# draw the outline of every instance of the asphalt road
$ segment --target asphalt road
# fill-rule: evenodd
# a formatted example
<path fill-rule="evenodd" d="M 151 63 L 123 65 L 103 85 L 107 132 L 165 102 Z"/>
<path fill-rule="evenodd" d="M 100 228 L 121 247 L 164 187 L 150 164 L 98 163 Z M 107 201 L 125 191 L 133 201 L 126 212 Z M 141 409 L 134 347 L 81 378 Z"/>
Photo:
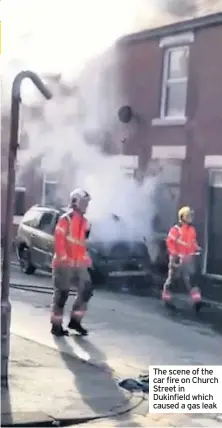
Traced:
<path fill-rule="evenodd" d="M 188 319 L 180 314 L 168 312 L 157 299 L 141 298 L 124 294 L 119 294 L 103 291 L 97 291 L 91 301 L 85 321 L 86 326 L 91 330 L 89 339 L 93 347 L 98 349 L 105 355 L 103 359 L 118 361 L 132 368 L 134 373 L 145 370 L 149 364 L 222 364 L 222 346 L 221 335 L 213 330 L 211 326 L 200 322 L 199 318 Z M 27 291 L 19 287 L 10 291 L 13 315 L 12 323 L 13 333 L 19 333 L 18 329 L 29 335 L 38 335 L 38 341 L 48 333 L 49 327 L 51 295 Z M 15 265 L 11 273 L 11 282 L 19 284 L 31 282 L 36 287 L 51 287 L 51 279 L 40 274 L 30 277 L 23 275 Z M 65 322 L 67 322 L 73 298 L 71 295 L 66 308 Z"/>
<path fill-rule="evenodd" d="M 38 271 L 33 275 L 27 275 L 21 272 L 20 268 L 18 264 L 14 262 L 11 266 L 11 268 L 10 283 L 15 284 L 27 285 L 27 286 L 31 285 L 43 287 L 52 287 L 51 275 L 47 273 L 39 271 Z"/>
<path fill-rule="evenodd" d="M 141 298 L 129 295 L 96 290 L 89 307 L 84 323 L 90 332 L 89 337 L 82 339 L 72 335 L 60 344 L 60 352 L 71 355 L 89 362 L 115 371 L 114 377 L 122 378 L 129 377 L 136 377 L 141 373 L 147 373 L 150 364 L 207 365 L 222 365 L 222 347 L 221 334 L 215 331 L 210 324 L 203 324 L 199 318 L 185 317 L 184 314 L 167 312 L 160 300 L 149 298 Z M 58 345 L 50 333 L 51 278 L 40 273 L 30 277 L 22 274 L 17 266 L 12 266 L 11 275 L 11 281 L 16 287 L 10 289 L 10 298 L 12 306 L 12 313 L 11 332 L 17 335 L 54 349 L 58 349 Z M 216 426 L 221 423 L 217 420 L 218 415 L 208 414 L 203 416 L 194 415 L 197 426 Z M 70 296 L 66 306 L 64 324 L 68 323 L 73 297 Z M 33 292 L 28 290 L 31 283 Z M 47 293 L 41 293 L 44 289 Z"/>
<path fill-rule="evenodd" d="M 160 299 L 156 299 L 151 297 L 141 297 L 131 296 L 126 293 L 119 292 L 118 294 L 113 293 L 114 296 L 118 296 L 117 299 L 122 299 L 124 295 L 124 300 L 131 301 L 138 304 L 139 308 L 148 308 L 151 313 L 156 312 L 163 316 L 174 319 L 174 321 L 183 325 L 185 324 L 202 325 L 222 335 L 222 308 L 218 306 L 208 307 L 203 308 L 198 316 L 192 311 L 188 295 L 180 295 L 177 298 L 177 311 L 174 313 L 167 312 L 163 309 L 163 305 Z M 26 275 L 21 272 L 18 264 L 13 263 L 11 267 L 11 272 L 10 281 L 13 287 L 19 288 L 29 289 L 33 291 L 37 290 L 47 293 L 52 293 L 52 286 L 51 275 L 40 271 L 38 271 L 33 275 Z M 101 294 L 103 294 L 108 298 L 107 291 L 96 292 Z"/>

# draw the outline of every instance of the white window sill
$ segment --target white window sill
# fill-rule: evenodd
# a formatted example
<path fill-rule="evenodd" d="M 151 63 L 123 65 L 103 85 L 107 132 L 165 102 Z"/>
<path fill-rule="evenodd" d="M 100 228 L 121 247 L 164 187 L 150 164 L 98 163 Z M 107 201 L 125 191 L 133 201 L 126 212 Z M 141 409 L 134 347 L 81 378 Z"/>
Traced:
<path fill-rule="evenodd" d="M 195 39 L 194 38 L 194 33 L 190 32 L 186 32 L 186 33 L 179 34 L 172 36 L 164 37 L 164 38 L 160 40 L 159 47 L 162 48 L 178 46 L 189 44 L 193 43 Z"/>
<path fill-rule="evenodd" d="M 173 118 L 169 118 L 165 117 L 167 118 L 156 118 L 152 119 L 152 126 L 181 126 L 186 124 L 187 120 L 187 118 L 185 117 L 180 117 L 182 118 L 177 117 Z"/>

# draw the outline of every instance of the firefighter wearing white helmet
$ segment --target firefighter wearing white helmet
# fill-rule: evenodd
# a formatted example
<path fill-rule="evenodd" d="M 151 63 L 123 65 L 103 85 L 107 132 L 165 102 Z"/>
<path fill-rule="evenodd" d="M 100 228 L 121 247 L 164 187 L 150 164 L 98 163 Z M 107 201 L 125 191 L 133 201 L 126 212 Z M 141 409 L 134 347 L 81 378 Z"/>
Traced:
<path fill-rule="evenodd" d="M 87 309 L 88 302 L 93 295 L 93 291 L 91 279 L 88 270 L 92 263 L 87 251 L 86 244 L 86 240 L 89 234 L 89 227 L 85 216 L 90 199 L 90 195 L 85 191 L 81 189 L 75 189 L 70 193 L 69 204 L 69 210 L 59 218 L 55 231 L 55 250 L 52 267 L 53 269 L 53 278 L 54 292 L 52 305 L 51 322 L 52 326 L 51 331 L 52 335 L 61 336 L 68 335 L 69 331 L 63 328 L 63 313 L 65 304 L 68 298 L 70 288 L 73 286 L 77 290 L 77 295 L 73 304 L 68 328 L 75 330 L 82 335 L 87 335 L 87 331 L 81 324 L 82 319 Z"/>

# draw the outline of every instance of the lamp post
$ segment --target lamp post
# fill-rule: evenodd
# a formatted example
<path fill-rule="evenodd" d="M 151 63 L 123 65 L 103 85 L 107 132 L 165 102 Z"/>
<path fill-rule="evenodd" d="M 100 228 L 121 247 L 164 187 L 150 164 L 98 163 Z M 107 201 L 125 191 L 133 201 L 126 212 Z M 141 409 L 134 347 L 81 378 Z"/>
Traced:
<path fill-rule="evenodd" d="M 8 364 L 10 345 L 11 305 L 9 299 L 10 260 L 10 254 L 12 242 L 12 228 L 14 204 L 15 182 L 15 172 L 18 143 L 19 114 L 21 99 L 20 93 L 22 81 L 27 78 L 29 78 L 47 100 L 53 96 L 39 77 L 33 71 L 21 71 L 15 78 L 12 85 L 11 102 L 10 136 L 9 146 L 8 167 L 7 194 L 6 204 L 5 227 L 2 270 L 1 295 L 1 386 L 8 388 Z"/>

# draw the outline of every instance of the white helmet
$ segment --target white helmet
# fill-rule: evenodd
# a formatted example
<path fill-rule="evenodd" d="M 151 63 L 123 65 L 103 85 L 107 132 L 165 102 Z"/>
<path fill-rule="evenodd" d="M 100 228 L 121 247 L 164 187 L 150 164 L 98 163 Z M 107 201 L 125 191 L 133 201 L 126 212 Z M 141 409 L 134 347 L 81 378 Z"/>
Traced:
<path fill-rule="evenodd" d="M 69 206 L 72 208 L 76 208 L 81 210 L 79 211 L 85 212 L 86 209 L 90 200 L 91 199 L 89 193 L 84 190 L 80 188 L 76 188 L 78 189 L 74 189 L 70 194 L 69 199 Z"/>

